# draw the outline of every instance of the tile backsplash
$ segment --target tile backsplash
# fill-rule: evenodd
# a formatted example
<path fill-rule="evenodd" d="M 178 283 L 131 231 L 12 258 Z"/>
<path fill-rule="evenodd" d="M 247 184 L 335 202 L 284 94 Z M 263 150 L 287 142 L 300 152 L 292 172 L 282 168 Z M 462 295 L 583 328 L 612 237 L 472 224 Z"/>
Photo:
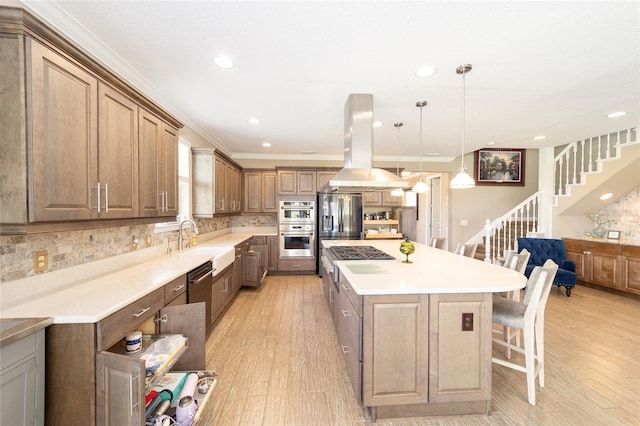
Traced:
<path fill-rule="evenodd" d="M 95 229 L 15 236 L 0 236 L 0 283 L 21 279 L 40 274 L 34 271 L 34 252 L 47 251 L 48 259 L 48 267 L 46 272 L 54 271 L 131 252 L 132 248 L 132 239 L 137 239 L 137 249 L 161 245 L 166 246 L 170 243 L 173 249 L 177 248 L 177 231 L 157 232 L 154 224 L 147 224 Z M 201 234 L 237 227 L 276 227 L 276 215 L 244 215 L 242 216 L 225 216 L 217 218 L 195 220 Z M 185 227 L 184 236 L 189 238 L 192 232 L 190 227 Z M 147 236 L 150 236 L 150 244 L 147 246 Z"/>
<path fill-rule="evenodd" d="M 614 221 L 606 226 L 608 229 L 620 231 L 623 238 L 636 241 L 640 241 L 640 186 L 617 201 L 598 212 L 598 214 Z"/>

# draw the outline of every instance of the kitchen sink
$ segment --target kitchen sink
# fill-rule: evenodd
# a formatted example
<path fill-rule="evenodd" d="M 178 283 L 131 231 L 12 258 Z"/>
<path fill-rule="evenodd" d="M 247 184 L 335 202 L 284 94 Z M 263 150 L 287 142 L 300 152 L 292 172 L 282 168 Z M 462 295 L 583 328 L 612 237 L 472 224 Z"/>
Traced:
<path fill-rule="evenodd" d="M 183 252 L 183 254 L 202 255 L 211 255 L 214 270 L 216 270 L 213 275 L 217 275 L 217 273 L 223 271 L 228 266 L 234 262 L 235 258 L 235 247 L 206 246 L 199 246 Z"/>

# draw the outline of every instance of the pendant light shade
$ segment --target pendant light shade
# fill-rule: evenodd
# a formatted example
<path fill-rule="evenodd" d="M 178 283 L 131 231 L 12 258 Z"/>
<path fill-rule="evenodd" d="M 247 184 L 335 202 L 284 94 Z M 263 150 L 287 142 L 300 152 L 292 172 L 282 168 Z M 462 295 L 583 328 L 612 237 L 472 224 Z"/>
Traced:
<path fill-rule="evenodd" d="M 393 123 L 397 130 L 397 147 L 396 151 L 397 156 L 397 160 L 396 175 L 400 177 L 399 166 L 399 151 L 400 133 L 400 129 L 403 125 L 403 123 L 401 122 L 400 122 Z M 395 196 L 399 197 L 404 195 L 404 190 L 400 188 L 396 188 L 391 191 L 391 196 Z"/>
<path fill-rule="evenodd" d="M 471 71 L 473 65 L 467 64 L 457 66 L 456 71 L 457 74 L 462 74 L 463 79 L 462 94 L 462 132 L 461 155 L 461 165 L 458 174 L 450 181 L 450 188 L 455 189 L 471 188 L 475 186 L 475 181 L 467 172 L 464 163 L 464 159 L 465 151 L 464 151 L 466 119 L 466 113 L 465 109 L 466 105 L 466 74 Z"/>
<path fill-rule="evenodd" d="M 429 191 L 429 188 L 423 180 L 422 173 L 422 152 L 423 154 L 422 145 L 422 115 L 423 107 L 427 105 L 427 101 L 416 101 L 416 107 L 420 108 L 420 117 L 419 134 L 420 150 L 419 179 L 417 183 L 412 187 L 412 192 L 419 193 L 425 193 Z"/>

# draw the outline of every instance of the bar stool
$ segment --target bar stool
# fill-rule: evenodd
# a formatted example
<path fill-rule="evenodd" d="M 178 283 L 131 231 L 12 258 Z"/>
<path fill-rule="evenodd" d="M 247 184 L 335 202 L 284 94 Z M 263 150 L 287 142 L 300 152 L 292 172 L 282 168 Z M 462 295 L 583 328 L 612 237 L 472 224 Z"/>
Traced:
<path fill-rule="evenodd" d="M 493 337 L 493 342 L 525 355 L 525 365 L 493 357 L 491 362 L 526 373 L 527 379 L 528 401 L 531 405 L 535 405 L 535 378 L 538 377 L 539 387 L 544 387 L 544 312 L 549 294 L 558 266 L 551 260 L 547 260 L 542 267 L 538 266 L 534 268 L 527 282 L 522 302 L 503 297 L 493 297 L 493 323 L 501 325 L 505 331 L 503 339 Z M 507 328 L 522 329 L 524 334 L 523 347 L 514 345 L 507 341 Z"/>

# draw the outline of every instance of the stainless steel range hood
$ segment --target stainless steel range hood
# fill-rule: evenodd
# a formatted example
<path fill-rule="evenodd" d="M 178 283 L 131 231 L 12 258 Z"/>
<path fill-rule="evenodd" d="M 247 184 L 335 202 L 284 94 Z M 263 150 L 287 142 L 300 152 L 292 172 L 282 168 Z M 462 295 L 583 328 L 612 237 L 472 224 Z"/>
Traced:
<path fill-rule="evenodd" d="M 350 94 L 345 104 L 344 113 L 345 140 L 344 145 L 344 168 L 323 188 L 323 192 L 357 192 L 409 187 L 409 183 L 394 174 L 382 169 L 372 168 L 373 160 L 373 96 L 369 94 Z"/>

